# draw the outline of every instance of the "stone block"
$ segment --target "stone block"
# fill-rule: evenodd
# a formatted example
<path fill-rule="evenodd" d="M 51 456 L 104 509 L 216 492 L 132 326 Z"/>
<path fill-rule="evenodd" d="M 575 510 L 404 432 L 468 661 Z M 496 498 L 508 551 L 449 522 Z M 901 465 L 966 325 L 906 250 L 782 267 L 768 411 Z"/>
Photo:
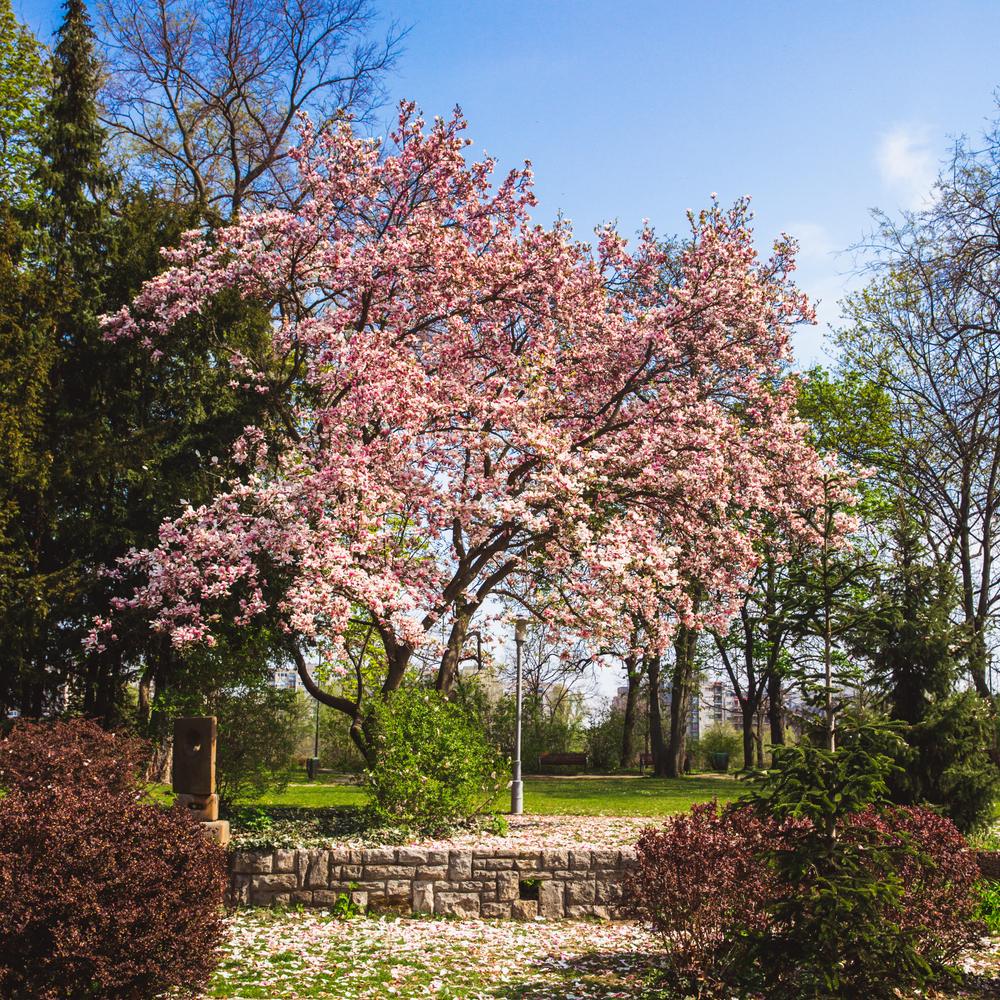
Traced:
<path fill-rule="evenodd" d="M 427 857 L 425 862 L 429 865 L 447 865 L 449 860 L 449 851 L 440 849 L 426 851 Z"/>
<path fill-rule="evenodd" d="M 617 869 L 619 864 L 619 854 L 618 850 L 606 849 L 592 851 L 593 861 L 592 866 L 597 869 Z"/>
<path fill-rule="evenodd" d="M 229 905 L 233 906 L 250 905 L 250 899 L 251 877 L 244 875 L 234 875 L 231 880 L 229 894 Z"/>
<path fill-rule="evenodd" d="M 505 858 L 488 858 L 479 860 L 473 859 L 473 871 L 486 871 L 484 872 L 511 870 L 515 868 L 518 863 L 515 859 Z"/>
<path fill-rule="evenodd" d="M 434 913 L 443 916 L 470 917 L 478 917 L 480 913 L 481 902 L 478 894 L 470 893 L 441 892 L 434 895 Z"/>
<path fill-rule="evenodd" d="M 449 867 L 445 866 L 425 866 L 417 868 L 413 877 L 420 880 L 448 880 Z"/>
<path fill-rule="evenodd" d="M 362 910 L 366 910 L 369 905 L 369 894 L 364 891 L 351 891 L 350 896 L 351 902 L 357 907 Z"/>
<path fill-rule="evenodd" d="M 299 904 L 307 906 L 312 906 L 314 894 L 312 890 L 301 889 L 291 892 L 291 902 L 294 904 Z"/>
<path fill-rule="evenodd" d="M 297 883 L 295 875 L 291 874 L 271 874 L 254 877 L 253 882 L 253 887 L 254 891 L 265 892 L 270 892 L 288 890 L 293 890 L 297 888 Z"/>
<path fill-rule="evenodd" d="M 408 880 L 389 880 L 386 884 L 386 897 L 389 901 L 396 902 L 408 902 L 411 897 L 411 888 L 413 883 Z"/>
<path fill-rule="evenodd" d="M 622 882 L 619 877 L 611 876 L 596 878 L 596 893 L 595 898 L 597 902 L 602 904 L 617 903 L 621 900 L 623 892 Z"/>
<path fill-rule="evenodd" d="M 400 865 L 405 865 L 418 866 L 427 864 L 427 851 L 419 848 L 405 847 L 397 850 L 397 856 L 396 863 Z"/>
<path fill-rule="evenodd" d="M 543 917 L 554 918 L 561 918 L 564 914 L 564 884 L 556 880 L 544 880 L 539 887 L 539 912 Z"/>
<path fill-rule="evenodd" d="M 226 847 L 230 843 L 231 834 L 229 821 L 225 820 L 217 820 L 213 821 L 201 821 L 200 826 L 203 834 L 209 839 L 213 841 L 222 847 Z"/>
<path fill-rule="evenodd" d="M 534 920 L 538 915 L 538 901 L 534 900 L 518 899 L 511 902 L 511 918 L 518 920 Z"/>
<path fill-rule="evenodd" d="M 548 870 L 568 869 L 570 866 L 568 850 L 543 850 L 541 857 L 541 867 Z"/>
<path fill-rule="evenodd" d="M 591 868 L 592 856 L 592 851 L 588 850 L 569 850 L 569 868 L 573 870 L 585 870 Z"/>
<path fill-rule="evenodd" d="M 480 909 L 480 917 L 488 919 L 508 919 L 511 915 L 511 903 L 489 902 L 482 902 Z"/>
<path fill-rule="evenodd" d="M 424 882 L 415 882 L 411 884 L 411 908 L 413 913 L 434 913 L 434 889 L 432 884 Z"/>
<path fill-rule="evenodd" d="M 376 848 L 364 850 L 361 862 L 364 866 L 389 865 L 396 864 L 396 849 L 392 848 Z"/>
<path fill-rule="evenodd" d="M 344 848 L 333 848 L 328 850 L 329 860 L 331 865 L 343 865 L 351 863 L 351 853 L 350 849 Z"/>
<path fill-rule="evenodd" d="M 328 852 L 321 850 L 309 851 L 308 863 L 303 882 L 304 886 L 308 888 L 321 888 L 326 887 L 330 879 L 329 860 Z"/>
<path fill-rule="evenodd" d="M 591 905 L 595 903 L 596 893 L 596 886 L 594 881 L 588 880 L 568 881 L 565 886 L 567 910 L 570 906 L 585 905 Z"/>
<path fill-rule="evenodd" d="M 219 820 L 219 798 L 217 794 L 203 795 L 198 795 L 179 793 L 174 798 L 174 805 L 184 809 L 193 819 L 208 822 L 213 822 Z"/>
<path fill-rule="evenodd" d="M 274 851 L 273 858 L 272 870 L 277 873 L 290 873 L 295 871 L 296 865 L 296 859 L 297 851 L 281 849 Z"/>
<path fill-rule="evenodd" d="M 572 919 L 579 919 L 593 916 L 595 908 L 593 904 L 567 905 L 565 911 L 565 917 Z"/>
<path fill-rule="evenodd" d="M 468 850 L 453 850 L 449 852 L 449 879 L 456 882 L 470 879 L 472 875 L 472 852 Z"/>
<path fill-rule="evenodd" d="M 336 905 L 339 899 L 344 893 L 330 889 L 322 889 L 313 892 L 313 901 L 315 905 L 329 906 Z"/>
<path fill-rule="evenodd" d="M 536 872 L 542 867 L 541 860 L 541 855 L 531 856 L 521 857 L 514 860 L 514 867 L 520 872 Z"/>
<path fill-rule="evenodd" d="M 500 901 L 510 901 L 518 899 L 519 893 L 519 877 L 516 871 L 509 872 L 500 872 L 497 876 L 496 886 L 497 896 Z"/>
<path fill-rule="evenodd" d="M 273 860 L 270 852 L 248 851 L 239 851 L 234 857 L 234 872 L 242 874 L 266 874 L 272 871 Z"/>
<path fill-rule="evenodd" d="M 266 894 L 261 897 L 264 905 L 268 905 L 276 908 L 283 907 L 287 907 L 291 905 L 291 893 L 287 892 L 276 892 L 278 893 Z"/>
<path fill-rule="evenodd" d="M 344 880 L 359 880 L 362 876 L 363 866 L 359 865 L 345 865 L 341 866 L 340 877 Z"/>

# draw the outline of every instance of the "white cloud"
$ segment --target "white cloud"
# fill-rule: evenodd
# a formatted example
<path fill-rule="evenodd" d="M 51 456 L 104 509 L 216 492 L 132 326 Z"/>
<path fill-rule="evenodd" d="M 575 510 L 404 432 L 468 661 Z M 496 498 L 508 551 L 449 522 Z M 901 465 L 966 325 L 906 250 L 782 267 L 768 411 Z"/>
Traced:
<path fill-rule="evenodd" d="M 916 209 L 926 206 L 932 198 L 932 192 L 938 165 L 929 130 L 925 125 L 896 125 L 880 138 L 876 154 L 877 163 L 883 182 L 892 192 L 903 208 Z"/>
<path fill-rule="evenodd" d="M 819 223 L 803 221 L 796 221 L 782 229 L 796 239 L 799 245 L 799 251 L 796 257 L 800 263 L 808 261 L 829 264 L 838 249 L 827 227 Z"/>

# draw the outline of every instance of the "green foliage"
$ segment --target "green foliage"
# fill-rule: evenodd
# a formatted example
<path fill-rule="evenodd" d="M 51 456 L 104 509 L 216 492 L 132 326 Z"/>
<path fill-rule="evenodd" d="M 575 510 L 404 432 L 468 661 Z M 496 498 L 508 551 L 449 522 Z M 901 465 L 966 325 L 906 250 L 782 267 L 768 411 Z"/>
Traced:
<path fill-rule="evenodd" d="M 319 756 L 321 768 L 344 773 L 359 774 L 364 770 L 366 763 L 359 749 L 350 736 L 349 721 L 343 713 L 325 706 L 320 706 L 320 727 Z M 327 685 L 325 689 L 330 690 L 333 685 Z"/>
<path fill-rule="evenodd" d="M 48 74 L 42 46 L 29 29 L 15 17 L 10 0 L 0 0 L 0 203 L 22 207 L 36 194 L 34 179 L 39 167 L 39 146 L 45 126 L 43 115 Z"/>
<path fill-rule="evenodd" d="M 598 772 L 612 772 L 619 769 L 622 765 L 621 755 L 624 726 L 624 712 L 608 705 L 591 719 L 585 732 L 586 748 L 591 768 Z"/>
<path fill-rule="evenodd" d="M 955 692 L 954 688 L 963 666 L 963 654 L 967 646 L 966 629 L 955 624 L 959 594 L 949 567 L 929 559 L 908 513 L 899 510 L 894 535 L 893 565 L 884 567 L 858 642 L 858 652 L 869 657 L 871 679 L 887 700 L 892 718 L 907 724 L 901 731 L 911 749 L 903 771 L 895 773 L 890 782 L 893 800 L 906 804 L 926 802 L 950 817 L 963 832 L 969 832 L 991 820 L 1000 789 L 1000 774 L 993 756 L 997 744 L 995 709 L 972 691 Z"/>
<path fill-rule="evenodd" d="M 864 726 L 841 731 L 838 749 L 832 751 L 805 744 L 775 749 L 775 766 L 756 783 L 749 800 L 760 815 L 789 826 L 773 858 L 775 873 L 790 890 L 769 903 L 770 926 L 752 936 L 750 942 L 768 997 L 894 996 L 899 983 L 922 985 L 931 979 L 933 971 L 919 951 L 917 933 L 902 924 L 904 887 L 898 871 L 907 848 L 890 845 L 870 826 L 847 824 L 852 816 L 885 801 L 900 738 L 886 728 Z"/>
<path fill-rule="evenodd" d="M 218 718 L 217 783 L 221 801 L 227 805 L 256 798 L 269 790 L 280 791 L 287 786 L 298 746 L 309 729 L 309 713 L 304 701 L 295 691 L 278 689 L 265 685 L 219 692 L 206 701 L 206 710 Z"/>
<path fill-rule="evenodd" d="M 993 707 L 970 689 L 946 697 L 928 707 L 921 722 L 911 728 L 906 735 L 916 754 L 907 767 L 907 778 L 915 800 L 927 802 L 937 807 L 965 833 L 984 827 L 994 818 L 1000 794 L 1000 774 L 993 757 L 997 741 L 997 722 Z"/>
<path fill-rule="evenodd" d="M 977 916 L 985 925 L 991 935 L 1000 935 L 1000 882 L 984 879 L 977 886 L 979 897 L 977 908 Z"/>
<path fill-rule="evenodd" d="M 428 832 L 440 831 L 476 815 L 491 804 L 507 780 L 507 766 L 497 749 L 489 744 L 477 723 L 460 707 L 428 688 L 401 688 L 386 701 L 377 703 L 371 715 L 373 762 L 364 775 L 371 809 L 378 821 L 393 825 L 406 825 Z"/>
<path fill-rule="evenodd" d="M 737 765 L 741 759 L 742 747 L 742 733 L 730 725 L 723 723 L 715 723 L 702 731 L 698 739 L 691 742 L 690 749 L 698 767 L 705 769 L 715 769 L 712 762 L 712 754 L 728 754 L 730 768 Z"/>

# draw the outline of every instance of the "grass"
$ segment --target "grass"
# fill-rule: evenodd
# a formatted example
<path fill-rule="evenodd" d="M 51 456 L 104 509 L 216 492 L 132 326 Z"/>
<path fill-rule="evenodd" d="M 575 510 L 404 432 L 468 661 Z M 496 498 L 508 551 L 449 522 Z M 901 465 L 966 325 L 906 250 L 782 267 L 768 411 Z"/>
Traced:
<path fill-rule="evenodd" d="M 595 778 L 525 778 L 524 812 L 540 815 L 649 816 L 662 816 L 687 811 L 693 804 L 717 798 L 722 803 L 733 801 L 744 791 L 740 783 L 724 776 L 691 776 L 675 779 L 617 777 Z M 261 805 L 286 806 L 305 808 L 360 806 L 364 804 L 364 791 L 360 786 L 318 782 L 313 783 L 295 782 L 283 792 L 266 794 L 257 803 Z M 506 800 L 505 795 L 497 805 L 502 811 Z"/>
<path fill-rule="evenodd" d="M 662 944 L 640 925 L 632 922 L 550 921 L 530 922 L 462 920 L 424 917 L 361 917 L 337 921 L 327 911 L 237 910 L 230 918 L 230 936 L 220 965 L 203 996 L 220 1000 L 419 1000 L 622 1000 L 665 1000 L 667 995 L 651 985 L 661 964 Z M 958 997 L 997 996 L 999 952 L 995 941 L 976 952 L 981 979 L 967 990 L 919 992 L 919 996 L 950 1000 Z M 899 998 L 915 996 L 900 991 Z"/>
<path fill-rule="evenodd" d="M 549 1000 L 572 997 L 582 1000 L 609 1000 L 614 997 L 647 995 L 642 984 L 654 966 L 647 953 L 655 950 L 647 934 L 634 927 L 582 922 L 533 923 L 461 921 L 427 918 L 361 918 L 337 921 L 324 914 L 266 911 L 238 911 L 233 920 L 233 938 L 205 996 L 215 998 L 283 1000 L 318 998 L 342 1000 L 373 1000 L 431 998 L 438 1000 Z"/>

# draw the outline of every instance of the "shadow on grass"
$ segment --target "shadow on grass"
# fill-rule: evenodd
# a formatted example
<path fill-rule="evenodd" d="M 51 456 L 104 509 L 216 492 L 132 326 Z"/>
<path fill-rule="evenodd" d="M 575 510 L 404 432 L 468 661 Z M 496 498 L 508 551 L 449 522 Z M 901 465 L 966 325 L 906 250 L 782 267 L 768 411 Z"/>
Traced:
<path fill-rule="evenodd" d="M 670 992 L 658 983 L 662 970 L 656 956 L 643 952 L 592 952 L 572 959 L 550 959 L 532 963 L 524 978 L 514 982 L 496 984 L 487 995 L 498 1000 L 550 1000 L 570 996 L 584 1000 L 627 997 L 631 1000 L 671 1000 L 682 997 L 683 993 Z"/>
<path fill-rule="evenodd" d="M 654 953 L 613 951 L 605 953 L 593 953 L 566 960 L 553 959 L 533 963 L 525 978 L 514 983 L 496 984 L 488 995 L 496 1000 L 552 1000 L 568 996 L 585 1000 L 608 1000 L 625 997 L 631 1000 L 685 1000 L 693 995 L 690 990 L 671 985 L 663 976 L 663 964 Z M 934 997 L 938 1000 L 964 1000 L 973 998 L 1000 997 L 1000 973 L 991 974 L 965 974 L 958 985 L 940 984 L 938 989 L 910 994 L 900 993 L 900 997 Z M 765 1000 L 762 994 L 757 1000 Z M 553 974 L 560 978 L 554 981 Z"/>

